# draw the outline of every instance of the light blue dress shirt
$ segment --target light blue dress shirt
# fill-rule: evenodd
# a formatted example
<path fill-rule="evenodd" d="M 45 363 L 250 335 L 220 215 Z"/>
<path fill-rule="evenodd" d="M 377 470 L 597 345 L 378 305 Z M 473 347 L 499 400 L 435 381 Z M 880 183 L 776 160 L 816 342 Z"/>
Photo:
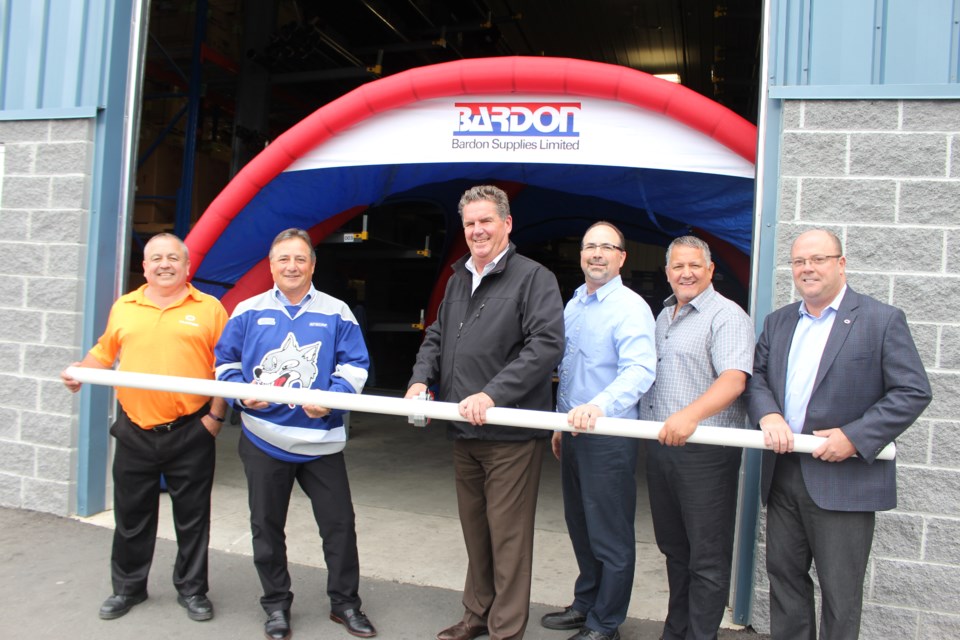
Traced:
<path fill-rule="evenodd" d="M 784 418 L 793 432 L 798 434 L 802 432 L 808 406 L 824 349 L 833 325 L 839 306 L 847 288 L 845 284 L 840 292 L 818 318 L 809 313 L 803 301 L 799 308 L 800 318 L 794 333 L 788 359 L 784 406 Z"/>
<path fill-rule="evenodd" d="M 558 389 L 557 410 L 564 413 L 581 404 L 594 404 L 600 407 L 607 417 L 637 419 L 639 398 L 653 383 L 656 369 L 655 324 L 651 310 L 642 297 L 623 285 L 621 277 L 617 276 L 592 294 L 587 295 L 585 283 L 577 289 L 564 311 L 566 345 L 560 368 L 560 381 Z"/>
<path fill-rule="evenodd" d="M 275 283 L 274 285 L 274 294 L 278 300 L 286 309 L 291 318 L 295 318 L 299 313 L 300 309 L 306 306 L 308 302 L 312 299 L 313 288 L 311 285 L 311 290 L 304 296 L 298 304 L 293 304 L 289 299 L 279 288 Z"/>

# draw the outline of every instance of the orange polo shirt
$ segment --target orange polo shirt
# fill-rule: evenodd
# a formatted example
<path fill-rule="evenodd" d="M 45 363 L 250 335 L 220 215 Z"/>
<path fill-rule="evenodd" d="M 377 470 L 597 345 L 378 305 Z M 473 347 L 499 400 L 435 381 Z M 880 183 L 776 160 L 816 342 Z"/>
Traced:
<path fill-rule="evenodd" d="M 188 291 L 182 300 L 162 309 L 144 295 L 147 284 L 119 298 L 112 307 L 105 332 L 89 353 L 106 367 L 111 368 L 119 355 L 119 371 L 125 371 L 207 379 L 214 379 L 214 349 L 228 318 L 225 309 L 215 297 L 201 292 L 188 283 Z M 124 411 L 134 423 L 146 429 L 198 411 L 210 399 L 206 396 L 117 387 L 117 398 Z"/>

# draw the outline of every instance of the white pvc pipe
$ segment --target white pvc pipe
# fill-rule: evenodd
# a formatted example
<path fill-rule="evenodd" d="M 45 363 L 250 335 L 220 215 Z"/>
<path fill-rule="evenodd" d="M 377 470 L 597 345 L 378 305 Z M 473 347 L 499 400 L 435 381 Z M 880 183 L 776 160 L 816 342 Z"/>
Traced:
<path fill-rule="evenodd" d="M 457 403 L 413 400 L 380 396 L 300 389 L 118 371 L 106 369 L 68 367 L 65 372 L 79 382 L 238 399 L 252 399 L 281 404 L 312 404 L 335 409 L 403 416 L 425 416 L 432 419 L 462 421 Z M 487 423 L 491 424 L 550 430 L 576 431 L 567 424 L 565 413 L 494 407 L 487 410 Z M 756 430 L 703 426 L 698 427 L 686 442 L 747 448 L 765 449 L 762 432 Z M 660 422 L 604 417 L 597 419 L 596 426 L 590 433 L 651 439 L 656 439 L 662 426 Z M 809 454 L 824 442 L 825 438 L 798 433 L 794 438 L 794 451 Z M 895 456 L 895 446 L 892 442 L 878 455 L 877 459 L 892 460 Z"/>

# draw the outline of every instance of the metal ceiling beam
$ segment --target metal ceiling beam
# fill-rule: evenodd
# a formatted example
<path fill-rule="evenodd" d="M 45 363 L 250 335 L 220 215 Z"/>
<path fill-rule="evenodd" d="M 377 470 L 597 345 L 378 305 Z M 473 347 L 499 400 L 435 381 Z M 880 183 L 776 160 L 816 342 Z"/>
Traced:
<path fill-rule="evenodd" d="M 342 45 L 335 39 L 319 28 L 315 27 L 314 31 L 324 44 L 325 44 L 349 63 L 355 67 L 362 68 L 365 66 L 363 62 L 351 53 L 346 47 Z"/>
<path fill-rule="evenodd" d="M 448 43 L 445 38 L 437 38 L 439 39 L 428 40 L 406 41 L 401 43 L 397 43 L 354 48 L 353 52 L 359 55 L 370 54 L 382 52 L 388 53 L 393 52 L 404 52 L 447 48 Z"/>
<path fill-rule="evenodd" d="M 358 0 L 366 8 L 392 32 L 400 39 L 402 43 L 372 47 L 366 47 L 353 50 L 359 54 L 369 53 L 400 52 L 408 52 L 423 51 L 440 48 L 446 49 L 448 45 L 445 30 L 441 29 L 440 36 L 426 40 L 413 41 L 408 37 L 392 22 L 367 0 Z M 434 28 L 434 24 L 413 2 L 408 0 L 409 5 L 419 14 L 428 25 Z M 458 57 L 463 58 L 462 54 L 455 48 L 451 47 Z M 430 63 L 430 59 L 425 59 L 426 64 Z"/>
<path fill-rule="evenodd" d="M 410 39 L 406 36 L 386 17 L 375 7 L 371 4 L 369 0 L 359 0 L 360 3 L 374 16 L 393 33 L 404 42 L 410 42 Z"/>
<path fill-rule="evenodd" d="M 346 67 L 334 69 L 318 70 L 278 74 L 271 76 L 271 84 L 293 84 L 334 80 L 359 78 L 368 79 L 380 77 L 381 70 L 379 66 L 373 67 Z"/>
<path fill-rule="evenodd" d="M 191 226 L 192 214 L 192 202 L 200 108 L 202 84 L 202 70 L 201 50 L 206 34 L 208 0 L 199 0 L 195 3 L 194 32 L 188 90 L 187 119 L 184 141 L 183 159 L 180 186 L 177 191 L 176 209 L 174 225 L 174 234 L 181 238 L 186 238 Z"/>

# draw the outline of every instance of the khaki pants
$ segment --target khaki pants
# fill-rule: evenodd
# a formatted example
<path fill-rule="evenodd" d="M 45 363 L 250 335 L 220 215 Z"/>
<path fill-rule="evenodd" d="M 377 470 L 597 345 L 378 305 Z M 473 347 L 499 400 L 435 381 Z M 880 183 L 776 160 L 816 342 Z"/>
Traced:
<path fill-rule="evenodd" d="M 534 524 L 543 456 L 548 441 L 543 439 L 516 442 L 504 441 L 456 440 L 454 446 L 454 461 L 459 512 L 468 558 L 468 567 L 463 598 L 465 610 L 464 621 L 472 625 L 487 624 L 491 640 L 515 640 L 523 637 L 529 614 Z"/>

